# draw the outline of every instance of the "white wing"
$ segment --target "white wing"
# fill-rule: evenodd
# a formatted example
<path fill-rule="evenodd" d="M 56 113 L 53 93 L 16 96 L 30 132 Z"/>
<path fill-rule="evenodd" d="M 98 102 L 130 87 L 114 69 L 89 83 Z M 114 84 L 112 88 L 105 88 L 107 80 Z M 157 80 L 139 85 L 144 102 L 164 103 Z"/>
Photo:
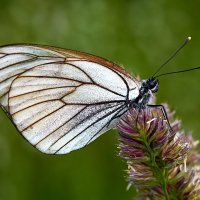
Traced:
<path fill-rule="evenodd" d="M 50 50 L 45 50 L 45 51 L 36 46 L 28 46 L 18 45 L 12 46 L 13 45 L 9 46 L 0 47 L 0 97 L 1 97 L 0 101 L 3 106 L 7 109 L 8 104 L 8 94 L 12 81 L 20 74 L 27 70 L 45 63 L 63 62 L 65 61 L 65 57 L 60 54 L 57 53 Z"/>
<path fill-rule="evenodd" d="M 83 147 L 111 128 L 115 127 L 119 116 L 124 113 L 127 109 L 125 105 L 127 98 L 132 99 L 138 97 L 138 87 L 135 81 L 118 70 L 94 62 L 90 57 L 85 55 L 81 57 L 77 54 L 72 54 L 73 52 L 69 50 L 70 56 L 66 55 L 68 51 L 61 53 L 52 48 L 46 49 L 36 46 L 9 46 L 0 48 L 0 88 L 1 103 L 7 111 L 15 125 L 22 134 L 31 144 L 44 153 L 53 154 L 64 154 Z"/>

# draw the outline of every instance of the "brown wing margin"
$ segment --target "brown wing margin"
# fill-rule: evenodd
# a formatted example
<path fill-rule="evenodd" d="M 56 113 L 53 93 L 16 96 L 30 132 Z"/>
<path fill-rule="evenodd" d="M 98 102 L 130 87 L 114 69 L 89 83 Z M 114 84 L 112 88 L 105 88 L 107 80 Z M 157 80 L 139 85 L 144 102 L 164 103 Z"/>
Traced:
<path fill-rule="evenodd" d="M 30 47 L 37 48 L 43 50 L 50 51 L 58 53 L 58 57 L 60 53 L 60 56 L 66 57 L 66 62 L 67 60 L 67 58 L 74 58 L 81 59 L 98 63 L 104 66 L 115 70 L 121 73 L 129 78 L 133 80 L 134 78 L 120 66 L 108 60 L 98 56 L 96 56 L 92 54 L 87 53 L 75 50 L 73 50 L 61 48 L 45 45 L 31 44 L 25 44 L 21 43 L 23 44 L 15 44 L 0 46 L 0 48 L 4 47 L 15 46 Z"/>

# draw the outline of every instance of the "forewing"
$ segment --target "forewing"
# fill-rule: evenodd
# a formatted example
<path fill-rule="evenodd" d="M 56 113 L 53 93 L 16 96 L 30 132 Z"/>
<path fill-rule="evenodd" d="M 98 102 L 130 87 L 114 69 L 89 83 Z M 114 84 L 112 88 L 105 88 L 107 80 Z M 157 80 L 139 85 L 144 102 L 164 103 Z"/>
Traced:
<path fill-rule="evenodd" d="M 104 59 L 87 54 L 69 50 L 65 50 L 52 47 L 33 45 L 19 45 L 15 46 L 7 46 L 0 48 L 0 91 L 1 103 L 7 111 L 15 125 L 25 138 L 33 145 L 42 152 L 52 154 L 63 154 L 82 147 L 86 145 L 114 126 L 118 120 L 118 117 L 126 111 L 125 102 L 129 99 L 135 99 L 138 95 L 138 82 L 136 81 L 122 69 L 116 65 Z"/>

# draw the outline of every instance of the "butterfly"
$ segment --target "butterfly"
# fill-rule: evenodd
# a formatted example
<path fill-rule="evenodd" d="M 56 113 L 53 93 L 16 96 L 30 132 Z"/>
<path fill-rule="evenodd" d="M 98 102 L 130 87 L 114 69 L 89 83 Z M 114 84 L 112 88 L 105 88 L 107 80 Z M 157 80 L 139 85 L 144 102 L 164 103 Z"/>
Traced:
<path fill-rule="evenodd" d="M 82 148 L 93 141 L 101 135 L 111 129 L 115 128 L 121 116 L 125 113 L 132 107 L 142 109 L 147 106 L 153 93 L 158 92 L 158 80 L 154 77 L 141 81 L 132 76 L 118 65 L 100 57 L 76 51 L 40 45 L 19 44 L 15 45 L 0 46 L 0 102 L 1 106 L 15 126 L 25 139 L 40 151 L 47 154 L 66 154 L 74 150 Z"/>

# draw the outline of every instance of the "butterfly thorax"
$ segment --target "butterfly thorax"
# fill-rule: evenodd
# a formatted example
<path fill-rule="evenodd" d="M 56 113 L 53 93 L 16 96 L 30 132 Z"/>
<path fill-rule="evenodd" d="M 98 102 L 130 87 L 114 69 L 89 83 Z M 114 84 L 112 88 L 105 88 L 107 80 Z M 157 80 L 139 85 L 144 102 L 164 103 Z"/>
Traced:
<path fill-rule="evenodd" d="M 130 100 L 129 106 L 132 107 L 138 108 L 142 109 L 140 108 L 145 108 L 146 106 L 149 102 L 150 98 L 152 94 L 152 93 L 156 93 L 157 92 L 159 87 L 159 83 L 157 79 L 153 78 L 149 78 L 149 79 L 142 81 L 142 82 L 141 86 L 139 90 L 139 94 L 137 98 L 131 101 Z"/>

